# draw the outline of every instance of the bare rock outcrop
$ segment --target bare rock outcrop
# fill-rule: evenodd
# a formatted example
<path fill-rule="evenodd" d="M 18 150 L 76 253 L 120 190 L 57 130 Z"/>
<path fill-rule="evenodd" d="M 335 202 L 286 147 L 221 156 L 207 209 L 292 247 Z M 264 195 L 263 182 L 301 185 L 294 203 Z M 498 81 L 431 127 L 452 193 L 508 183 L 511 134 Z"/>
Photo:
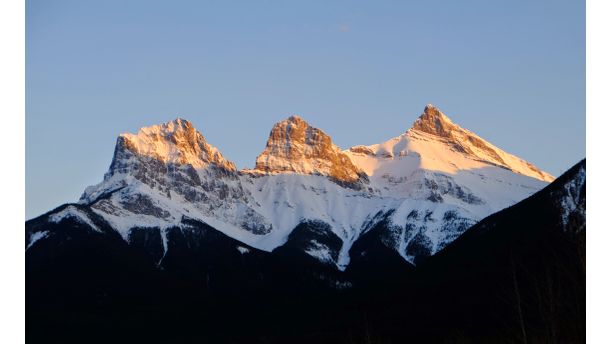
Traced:
<path fill-rule="evenodd" d="M 352 163 L 349 157 L 336 146 L 328 135 L 321 130 L 311 126 L 300 117 L 294 115 L 283 121 L 276 123 L 271 131 L 264 151 L 257 157 L 255 170 L 264 173 L 295 172 L 293 173 L 323 175 L 344 186 L 358 188 L 361 182 L 367 181 L 367 175 Z"/>

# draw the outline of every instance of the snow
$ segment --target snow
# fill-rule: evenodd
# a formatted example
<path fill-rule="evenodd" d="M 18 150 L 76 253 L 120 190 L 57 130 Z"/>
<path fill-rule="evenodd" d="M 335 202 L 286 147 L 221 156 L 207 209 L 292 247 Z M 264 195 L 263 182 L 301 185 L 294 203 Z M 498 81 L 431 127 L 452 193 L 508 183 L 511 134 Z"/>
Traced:
<path fill-rule="evenodd" d="M 74 206 L 68 206 L 62 210 L 49 216 L 49 221 L 55 223 L 60 223 L 63 219 L 68 218 L 72 218 L 76 220 L 89 226 L 93 230 L 98 232 L 102 232 L 91 220 L 87 214 Z"/>
<path fill-rule="evenodd" d="M 372 185 L 382 192 L 380 194 L 394 197 L 419 198 L 419 190 L 414 184 L 424 177 L 428 177 L 434 174 L 441 174 L 450 177 L 457 185 L 464 186 L 490 206 L 486 213 L 506 207 L 523 199 L 527 196 L 545 186 L 546 182 L 499 167 L 456 151 L 444 141 L 439 139 L 432 135 L 412 130 L 404 134 L 380 144 L 366 146 L 376 155 L 369 155 L 346 150 L 354 164 L 363 169 L 369 177 Z"/>
<path fill-rule="evenodd" d="M 160 235 L 162 240 L 163 252 L 162 256 L 158 262 L 158 266 L 160 266 L 162 262 L 165 257 L 168 250 L 168 237 L 167 228 L 164 228 L 160 229 Z"/>
<path fill-rule="evenodd" d="M 42 231 L 36 232 L 30 235 L 30 241 L 27 247 L 26 246 L 26 251 L 32 247 L 36 242 L 48 236 L 49 235 L 49 231 L 47 230 Z"/>
<path fill-rule="evenodd" d="M 344 188 L 322 176 L 291 174 L 280 174 L 255 177 L 248 175 L 240 176 L 239 182 L 249 195 L 246 201 L 227 202 L 224 206 L 210 211 L 206 205 L 189 202 L 176 193 L 171 193 L 171 198 L 135 180 L 108 199 L 113 206 L 113 211 L 93 207 L 94 212 L 102 216 L 127 240 L 130 230 L 135 227 L 166 228 L 180 226 L 183 218 L 198 220 L 211 226 L 227 235 L 248 245 L 268 252 L 285 243 L 292 230 L 302 222 L 309 220 L 320 220 L 330 225 L 331 229 L 343 242 L 336 265 L 343 271 L 350 262 L 349 251 L 355 241 L 368 229 L 363 226 L 375 213 L 396 209 L 391 223 L 404 229 L 407 223 L 406 216 L 413 210 L 432 210 L 434 221 L 422 224 L 437 250 L 444 241 L 444 233 L 440 233 L 437 226 L 446 211 L 455 210 L 463 217 L 476 221 L 524 198 L 546 184 L 538 181 L 530 184 L 531 179 L 503 169 L 493 172 L 485 180 L 469 172 L 459 172 L 453 177 L 469 184 L 472 192 L 484 200 L 484 204 L 467 204 L 451 197 L 445 197 L 444 203 L 435 203 L 418 196 L 414 188 L 405 188 L 404 184 L 392 185 L 375 178 L 371 184 L 377 189 L 372 193 Z M 143 194 L 152 199 L 155 205 L 169 213 L 167 218 L 132 213 L 122 208 L 121 200 L 136 193 Z M 255 234 L 241 227 L 246 209 L 251 209 L 259 218 L 249 217 L 254 221 L 262 221 L 272 229 L 266 234 Z M 398 251 L 408 262 L 412 259 L 403 253 L 410 238 L 415 233 L 404 233 Z M 328 251 L 311 249 L 308 253 L 322 260 L 332 259 Z M 497 190 L 508 191 L 502 198 Z"/>
<path fill-rule="evenodd" d="M 248 248 L 241 246 L 237 246 L 236 248 L 241 254 L 245 254 L 250 253 L 250 250 Z"/>
<path fill-rule="evenodd" d="M 565 229 L 568 225 L 570 215 L 575 212 L 578 208 L 578 201 L 581 197 L 582 188 L 586 180 L 586 171 L 583 165 L 579 170 L 575 178 L 573 178 L 564 185 L 563 189 L 565 192 L 560 201 L 562 210 L 561 219 Z"/>
<path fill-rule="evenodd" d="M 335 262 L 328 248 L 325 246 L 315 241 L 311 241 L 310 244 L 311 246 L 304 251 L 311 256 L 324 263 L 328 263 L 335 264 Z"/>
<path fill-rule="evenodd" d="M 370 228 L 367 224 L 380 213 L 393 212 L 389 224 L 398 231 L 394 248 L 409 262 L 415 258 L 406 253 L 407 246 L 417 234 L 426 237 L 434 254 L 461 233 L 448 230 L 447 214 L 453 213 L 462 228 L 527 197 L 547 185 L 548 175 L 535 173 L 531 165 L 487 143 L 486 147 L 496 152 L 509 167 L 493 163 L 486 153 L 473 146 L 474 155 L 457 150 L 446 138 L 411 129 L 401 135 L 379 144 L 355 147 L 340 153 L 348 156 L 353 164 L 368 174 L 369 180 L 360 190 L 345 188 L 324 176 L 308 174 L 318 168 L 309 161 L 302 161 L 300 167 L 291 167 L 302 172 L 266 173 L 254 170 L 239 172 L 233 171 L 227 176 L 209 175 L 210 163 L 197 156 L 187 157 L 187 163 L 193 166 L 200 180 L 213 182 L 224 187 L 224 196 L 215 188 L 204 189 L 162 176 L 151 186 L 138 179 L 128 170 L 106 175 L 103 182 L 85 190 L 80 203 L 91 205 L 93 211 L 103 217 L 127 241 L 132 228 L 161 228 L 165 252 L 167 248 L 165 230 L 171 227 L 182 227 L 184 218 L 200 221 L 249 246 L 268 252 L 283 245 L 294 228 L 304 221 L 321 221 L 329 225 L 332 232 L 343 241 L 337 261 L 323 244 L 313 242 L 307 253 L 320 260 L 333 262 L 342 271 L 350 262 L 349 251 L 355 241 Z M 162 155 L 162 161 L 178 162 L 186 156 L 178 151 L 175 145 L 159 138 L 186 125 L 178 121 L 142 129 L 137 135 L 125 134 L 136 147 L 137 151 L 148 156 Z M 145 197 L 158 214 L 130 211 L 126 207 L 136 196 Z M 51 217 L 73 216 L 89 222 L 87 215 L 73 207 Z M 189 201 L 177 187 L 202 193 L 202 201 Z M 131 155 L 121 162 L 127 165 L 141 163 Z M 466 135 L 475 135 L 462 129 L 458 139 L 469 141 Z M 169 191 L 157 184 L 159 180 L 165 180 L 164 185 L 170 185 Z M 218 152 L 213 146 L 207 146 L 209 152 Z M 99 197 L 112 191 L 111 197 Z M 415 210 L 419 216 L 411 217 Z M 221 164 L 231 164 L 223 159 Z"/>

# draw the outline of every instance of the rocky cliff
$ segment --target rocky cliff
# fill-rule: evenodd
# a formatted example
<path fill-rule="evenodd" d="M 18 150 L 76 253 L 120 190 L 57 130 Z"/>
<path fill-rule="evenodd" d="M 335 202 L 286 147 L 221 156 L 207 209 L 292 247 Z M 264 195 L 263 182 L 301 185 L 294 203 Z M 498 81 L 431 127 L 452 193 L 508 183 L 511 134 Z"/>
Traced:
<path fill-rule="evenodd" d="M 321 130 L 310 125 L 300 117 L 295 115 L 274 125 L 271 131 L 264 151 L 257 157 L 255 170 L 264 173 L 277 173 L 286 172 L 327 176 L 332 180 L 346 186 L 360 188 L 359 182 L 366 182 L 367 178 L 363 172 L 351 162 L 350 158 L 336 146 L 328 135 Z"/>

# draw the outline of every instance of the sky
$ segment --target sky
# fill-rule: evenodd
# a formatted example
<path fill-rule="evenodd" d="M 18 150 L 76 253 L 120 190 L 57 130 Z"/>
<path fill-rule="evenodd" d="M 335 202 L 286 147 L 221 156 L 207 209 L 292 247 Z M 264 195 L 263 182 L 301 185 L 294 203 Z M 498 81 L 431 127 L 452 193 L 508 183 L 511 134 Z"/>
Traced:
<path fill-rule="evenodd" d="M 380 143 L 407 130 L 429 102 L 437 106 L 455 122 L 506 151 L 516 155 L 557 176 L 585 156 L 585 2 L 573 0 L 529 1 L 331 1 L 63 1 L 27 0 L 26 5 L 26 218 L 32 218 L 65 203 L 77 201 L 86 186 L 100 182 L 111 161 L 117 136 L 124 132 L 135 132 L 141 127 L 166 122 L 178 117 L 187 119 L 238 168 L 254 166 L 256 156 L 262 151 L 273 123 L 297 113 L 311 124 L 327 132 L 340 148 Z"/>

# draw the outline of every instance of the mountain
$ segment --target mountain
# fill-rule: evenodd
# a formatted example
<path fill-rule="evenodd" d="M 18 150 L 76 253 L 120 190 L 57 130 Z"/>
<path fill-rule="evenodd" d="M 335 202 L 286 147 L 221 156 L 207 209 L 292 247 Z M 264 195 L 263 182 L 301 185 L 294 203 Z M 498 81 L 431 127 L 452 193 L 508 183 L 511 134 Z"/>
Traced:
<path fill-rule="evenodd" d="M 351 263 L 344 272 L 299 253 L 307 239 L 316 238 L 334 248 L 342 243 L 328 233 L 322 223 L 303 223 L 293 231 L 285 244 L 269 252 L 250 247 L 199 221 L 186 220 L 179 226 L 166 228 L 167 247 L 162 247 L 160 233 L 149 228 L 132 230 L 128 242 L 99 214 L 85 204 L 64 205 L 26 224 L 26 329 L 28 342 L 151 342 L 266 342 L 270 343 L 353 342 L 519 342 L 585 342 L 585 258 L 586 164 L 583 160 L 548 186 L 522 201 L 480 221 L 436 255 L 414 268 L 376 237 L 386 227 L 380 222 L 357 241 L 351 249 Z M 365 256 L 360 251 L 364 246 L 370 249 Z"/>
<path fill-rule="evenodd" d="M 402 284 L 407 292 L 417 287 L 410 282 L 425 263 L 484 218 L 522 200 L 545 187 L 553 177 L 457 125 L 431 104 L 406 132 L 383 143 L 341 150 L 327 134 L 295 115 L 274 125 L 265 147 L 253 169 L 238 170 L 184 118 L 140 129 L 138 133 L 119 135 L 110 167 L 99 184 L 87 187 L 77 203 L 66 204 L 26 222 L 27 306 L 30 311 L 29 322 L 45 328 L 45 333 L 69 341 L 78 335 L 92 331 L 135 335 L 134 328 L 143 329 L 147 323 L 176 326 L 175 320 L 150 318 L 152 314 L 191 314 L 192 318 L 177 317 L 196 327 L 204 318 L 214 341 L 226 339 L 221 330 L 233 331 L 229 323 L 242 323 L 241 341 L 269 334 L 261 320 L 282 323 L 293 332 L 309 333 L 313 318 L 336 334 L 334 312 L 321 313 L 325 308 L 351 309 L 353 304 L 370 311 L 361 298 L 375 299 Z M 580 223 L 581 219 L 569 211 L 562 216 L 569 223 Z M 342 314 L 344 326 L 356 326 L 356 318 Z M 559 196 L 566 208 L 576 205 L 577 199 Z M 169 334 L 168 341 L 182 341 L 180 332 Z M 302 313 L 296 318 L 283 318 L 282 314 L 294 314 L 296 308 Z M 72 334 L 64 332 L 66 326 L 80 329 Z M 292 337 L 291 333 L 276 334 Z"/>
<path fill-rule="evenodd" d="M 350 265 L 352 247 L 360 240 L 361 255 L 365 256 L 371 245 L 364 242 L 377 241 L 410 264 L 415 264 L 444 248 L 470 226 L 486 216 L 517 202 L 545 186 L 552 176 L 505 152 L 455 124 L 436 108 L 428 105 L 412 127 L 403 134 L 380 144 L 354 147 L 343 151 L 334 144 L 329 136 L 295 115 L 274 125 L 264 150 L 257 158 L 254 169 L 239 171 L 187 121 L 182 119 L 141 129 L 137 134 L 119 135 L 111 164 L 101 183 L 87 188 L 76 206 L 66 208 L 60 213 L 47 215 L 51 221 L 59 222 L 67 218 L 79 219 L 86 224 L 94 213 L 131 245 L 140 231 L 158 241 L 150 249 L 161 253 L 158 264 L 162 267 L 169 248 L 169 228 L 190 228 L 193 222 L 212 227 L 249 248 L 269 252 L 281 247 L 300 234 L 294 229 L 307 227 L 295 249 L 320 263 L 330 265 L 342 271 Z M 53 233 L 35 234 L 27 241 L 30 248 Z"/>

